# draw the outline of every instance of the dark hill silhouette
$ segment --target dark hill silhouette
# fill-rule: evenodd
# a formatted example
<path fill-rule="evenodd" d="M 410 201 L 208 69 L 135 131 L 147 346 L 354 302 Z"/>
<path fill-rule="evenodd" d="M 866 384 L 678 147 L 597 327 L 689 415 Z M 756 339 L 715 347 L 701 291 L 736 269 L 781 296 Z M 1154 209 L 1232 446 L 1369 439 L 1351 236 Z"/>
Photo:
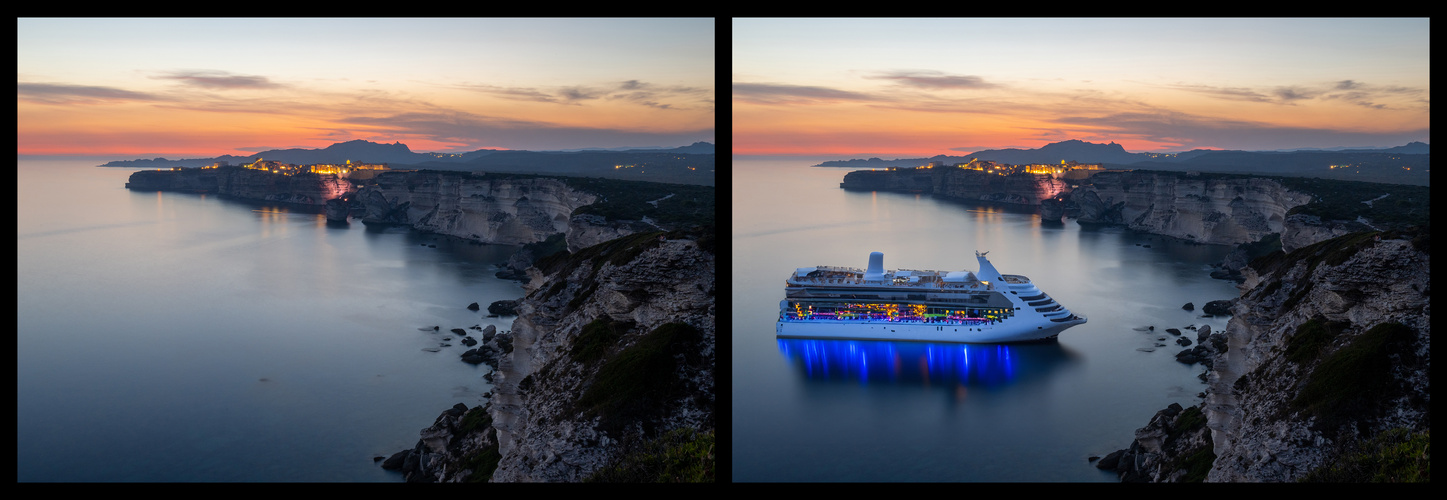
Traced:
<path fill-rule="evenodd" d="M 401 164 L 406 163 L 413 163 L 435 159 L 432 155 L 411 152 L 409 147 L 399 142 L 391 144 L 381 144 L 363 140 L 354 140 L 335 144 L 320 149 L 290 149 L 265 151 L 252 156 L 280 162 L 297 164 L 332 163 L 343 163 L 349 160 L 356 162 Z"/>
<path fill-rule="evenodd" d="M 1008 149 L 976 151 L 969 157 L 1009 164 L 1032 164 L 1059 163 L 1063 160 L 1084 163 L 1132 163 L 1149 159 L 1148 155 L 1126 152 L 1122 146 L 1113 142 L 1106 144 L 1099 144 L 1076 140 L 1069 140 L 1050 144 L 1037 149 Z"/>
<path fill-rule="evenodd" d="M 319 149 L 292 149 L 270 150 L 244 157 L 231 155 L 209 158 L 170 160 L 162 158 L 110 162 L 102 166 L 143 168 L 198 167 L 224 161 L 233 164 L 247 164 L 259 159 L 295 164 L 343 163 L 349 160 L 359 163 L 384 163 L 393 168 L 416 168 L 623 178 L 644 181 L 714 185 L 714 145 L 705 141 L 677 148 L 570 152 L 484 149 L 462 154 L 416 153 L 403 143 L 383 144 L 359 139 L 335 144 Z"/>
<path fill-rule="evenodd" d="M 1062 160 L 1083 163 L 1098 163 L 1110 168 L 1239 173 L 1331 178 L 1404 184 L 1429 185 L 1430 145 L 1418 141 L 1392 148 L 1374 149 L 1287 151 L 1271 151 L 1195 150 L 1174 154 L 1130 153 L 1117 143 L 1099 144 L 1076 140 L 1068 140 L 1047 145 L 1037 149 L 1006 149 L 978 151 L 969 155 L 887 160 L 877 158 L 827 161 L 815 166 L 862 168 L 917 167 L 936 161 L 946 164 L 964 163 L 974 158 L 1008 164 L 1059 164 Z"/>

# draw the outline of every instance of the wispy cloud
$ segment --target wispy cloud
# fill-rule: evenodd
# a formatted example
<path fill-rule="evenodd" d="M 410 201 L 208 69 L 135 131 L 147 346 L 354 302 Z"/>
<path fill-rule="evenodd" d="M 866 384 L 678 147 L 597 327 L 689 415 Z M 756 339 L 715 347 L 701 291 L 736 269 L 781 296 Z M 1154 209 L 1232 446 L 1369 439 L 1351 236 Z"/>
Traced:
<path fill-rule="evenodd" d="M 1425 134 L 1426 130 L 1375 132 L 1287 126 L 1255 121 L 1209 117 L 1167 110 L 1155 110 L 1118 113 L 1095 116 L 1067 116 L 1053 120 L 1058 123 L 1088 127 L 1091 132 L 1103 138 L 1131 138 L 1163 144 L 1178 144 L 1182 148 L 1231 146 L 1236 149 L 1274 149 L 1280 144 L 1298 144 L 1304 146 L 1328 146 L 1346 144 L 1404 143 Z"/>
<path fill-rule="evenodd" d="M 645 106 L 661 109 L 668 109 L 691 108 L 702 106 L 713 107 L 715 103 L 713 89 L 701 87 L 675 86 L 660 86 L 636 80 L 629 80 L 623 82 L 608 95 L 608 99 L 625 101 Z M 670 102 L 664 102 L 675 98 L 683 101 L 683 106 L 676 106 Z"/>
<path fill-rule="evenodd" d="M 510 87 L 482 84 L 461 85 L 462 89 L 485 93 L 506 99 L 524 101 L 571 105 L 582 105 L 589 101 L 600 100 L 617 100 L 662 109 L 679 109 L 713 105 L 712 90 L 707 88 L 680 86 L 661 86 L 637 80 L 627 80 L 611 85 L 578 85 L 555 87 Z"/>
<path fill-rule="evenodd" d="M 156 79 L 174 80 L 187 85 L 201 88 L 221 90 L 250 89 L 268 89 L 279 88 L 284 86 L 274 82 L 265 76 L 245 75 L 235 75 L 224 71 L 206 70 L 190 70 L 186 71 L 178 71 L 152 77 Z"/>
<path fill-rule="evenodd" d="M 75 85 L 56 83 L 35 83 L 17 82 L 17 99 L 40 104 L 67 105 L 134 102 L 159 102 L 171 100 L 168 97 L 151 93 L 131 91 L 112 87 Z"/>
<path fill-rule="evenodd" d="M 1337 99 L 1361 106 L 1376 109 L 1415 109 L 1426 111 L 1430 109 L 1430 103 L 1427 96 L 1427 90 L 1418 88 L 1397 86 L 1383 86 L 1367 84 L 1351 80 L 1343 80 L 1335 84 L 1332 89 L 1339 92 L 1325 92 L 1322 99 Z M 1382 101 L 1396 101 L 1394 105 L 1387 105 Z"/>
<path fill-rule="evenodd" d="M 760 104 L 817 104 L 849 101 L 870 102 L 883 100 L 883 98 L 868 94 L 825 87 L 766 83 L 732 83 L 732 95 L 734 100 Z"/>
<path fill-rule="evenodd" d="M 1410 87 L 1373 85 L 1353 80 L 1342 80 L 1334 82 L 1280 86 L 1265 88 L 1223 87 L 1195 84 L 1170 84 L 1162 87 L 1223 99 L 1289 105 L 1315 100 L 1338 100 L 1373 109 L 1403 109 L 1414 108 L 1427 109 L 1426 90 Z M 1390 106 L 1384 101 L 1393 101 Z"/>
<path fill-rule="evenodd" d="M 610 147 L 618 145 L 667 146 L 714 140 L 712 127 L 692 125 L 679 126 L 693 130 L 658 130 L 658 119 L 636 126 L 618 125 L 637 118 L 617 116 L 598 124 L 565 126 L 548 120 L 561 115 L 549 112 L 530 116 L 487 115 L 485 110 L 419 98 L 408 93 L 373 89 L 320 88 L 286 83 L 260 75 L 244 75 L 212 70 L 188 70 L 149 74 L 151 79 L 177 83 L 138 91 L 112 86 L 96 86 L 49 82 L 18 82 L 17 97 L 19 103 L 79 107 L 101 104 L 137 104 L 162 112 L 246 115 L 245 123 L 282 123 L 287 130 L 313 130 L 313 136 L 291 140 L 339 140 L 380 137 L 452 145 L 460 151 L 486 147 L 554 149 L 561 147 Z M 511 99 L 581 106 L 612 101 L 644 109 L 676 111 L 684 121 L 692 114 L 713 115 L 713 93 L 710 88 L 661 85 L 634 79 L 602 84 L 544 88 L 473 86 L 468 88 Z"/>
<path fill-rule="evenodd" d="M 401 136 L 418 136 L 441 142 L 475 145 L 479 143 L 516 149 L 555 149 L 557 144 L 584 144 L 576 147 L 590 147 L 621 143 L 666 145 L 707 140 L 713 136 L 713 129 L 672 132 L 657 132 L 564 126 L 543 122 L 494 117 L 459 111 L 438 111 L 434 112 L 409 112 L 371 116 L 353 116 L 340 118 L 341 123 L 365 126 L 373 132 Z"/>
<path fill-rule="evenodd" d="M 934 90 L 987 89 L 999 87 L 999 84 L 987 82 L 981 77 L 969 75 L 950 75 L 939 71 L 921 70 L 902 70 L 872 75 L 864 78 L 892 81 L 904 85 L 917 88 Z"/>

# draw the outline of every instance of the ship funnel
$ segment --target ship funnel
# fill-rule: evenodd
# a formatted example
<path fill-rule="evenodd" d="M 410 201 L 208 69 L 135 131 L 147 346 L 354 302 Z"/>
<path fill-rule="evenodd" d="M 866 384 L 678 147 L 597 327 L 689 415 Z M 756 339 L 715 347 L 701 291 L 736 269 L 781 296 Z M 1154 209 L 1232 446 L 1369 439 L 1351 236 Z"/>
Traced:
<path fill-rule="evenodd" d="M 871 252 L 868 267 L 864 276 L 865 281 L 878 280 L 884 280 L 883 257 L 882 252 Z"/>

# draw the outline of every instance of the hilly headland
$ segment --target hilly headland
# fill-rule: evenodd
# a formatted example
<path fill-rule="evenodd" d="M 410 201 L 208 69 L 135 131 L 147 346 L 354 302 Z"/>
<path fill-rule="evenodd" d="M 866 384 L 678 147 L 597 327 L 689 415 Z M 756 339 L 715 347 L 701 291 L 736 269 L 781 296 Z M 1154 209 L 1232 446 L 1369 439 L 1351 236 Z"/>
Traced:
<path fill-rule="evenodd" d="M 472 172 L 519 173 L 612 178 L 657 182 L 714 185 L 714 145 L 703 142 L 674 148 L 560 151 L 536 151 L 483 149 L 462 153 L 414 152 L 403 143 L 383 144 L 362 140 L 352 140 L 317 149 L 291 149 L 269 150 L 246 156 L 226 155 L 207 158 L 175 159 L 160 158 L 114 161 L 100 165 L 106 167 L 151 168 L 199 167 L 215 165 L 246 165 L 261 161 L 300 165 L 357 163 L 382 164 L 394 169 L 454 170 Z"/>
<path fill-rule="evenodd" d="M 974 160 L 1016 165 L 1054 165 L 1069 161 L 1085 164 L 1097 164 L 1107 169 L 1157 170 L 1292 176 L 1400 184 L 1430 185 L 1430 145 L 1418 142 L 1390 148 L 1360 149 L 1270 151 L 1196 150 L 1174 153 L 1130 153 L 1117 143 L 1099 144 L 1076 140 L 1067 140 L 1032 149 L 1011 149 L 983 150 L 965 155 L 939 155 L 927 158 L 901 158 L 890 160 L 877 158 L 824 161 L 815 166 L 859 169 L 910 168 L 931 164 L 963 164 Z"/>

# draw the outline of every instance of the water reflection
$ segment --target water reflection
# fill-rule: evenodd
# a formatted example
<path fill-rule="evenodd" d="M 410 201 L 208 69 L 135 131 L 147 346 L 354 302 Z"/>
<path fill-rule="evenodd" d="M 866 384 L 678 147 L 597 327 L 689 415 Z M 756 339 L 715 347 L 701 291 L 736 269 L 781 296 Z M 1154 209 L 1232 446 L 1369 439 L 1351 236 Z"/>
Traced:
<path fill-rule="evenodd" d="M 1056 342 L 1020 344 L 972 344 L 779 338 L 777 342 L 780 353 L 808 381 L 855 381 L 861 384 L 884 384 L 922 386 L 1000 388 L 1046 376 L 1076 362 L 1077 356 Z"/>

